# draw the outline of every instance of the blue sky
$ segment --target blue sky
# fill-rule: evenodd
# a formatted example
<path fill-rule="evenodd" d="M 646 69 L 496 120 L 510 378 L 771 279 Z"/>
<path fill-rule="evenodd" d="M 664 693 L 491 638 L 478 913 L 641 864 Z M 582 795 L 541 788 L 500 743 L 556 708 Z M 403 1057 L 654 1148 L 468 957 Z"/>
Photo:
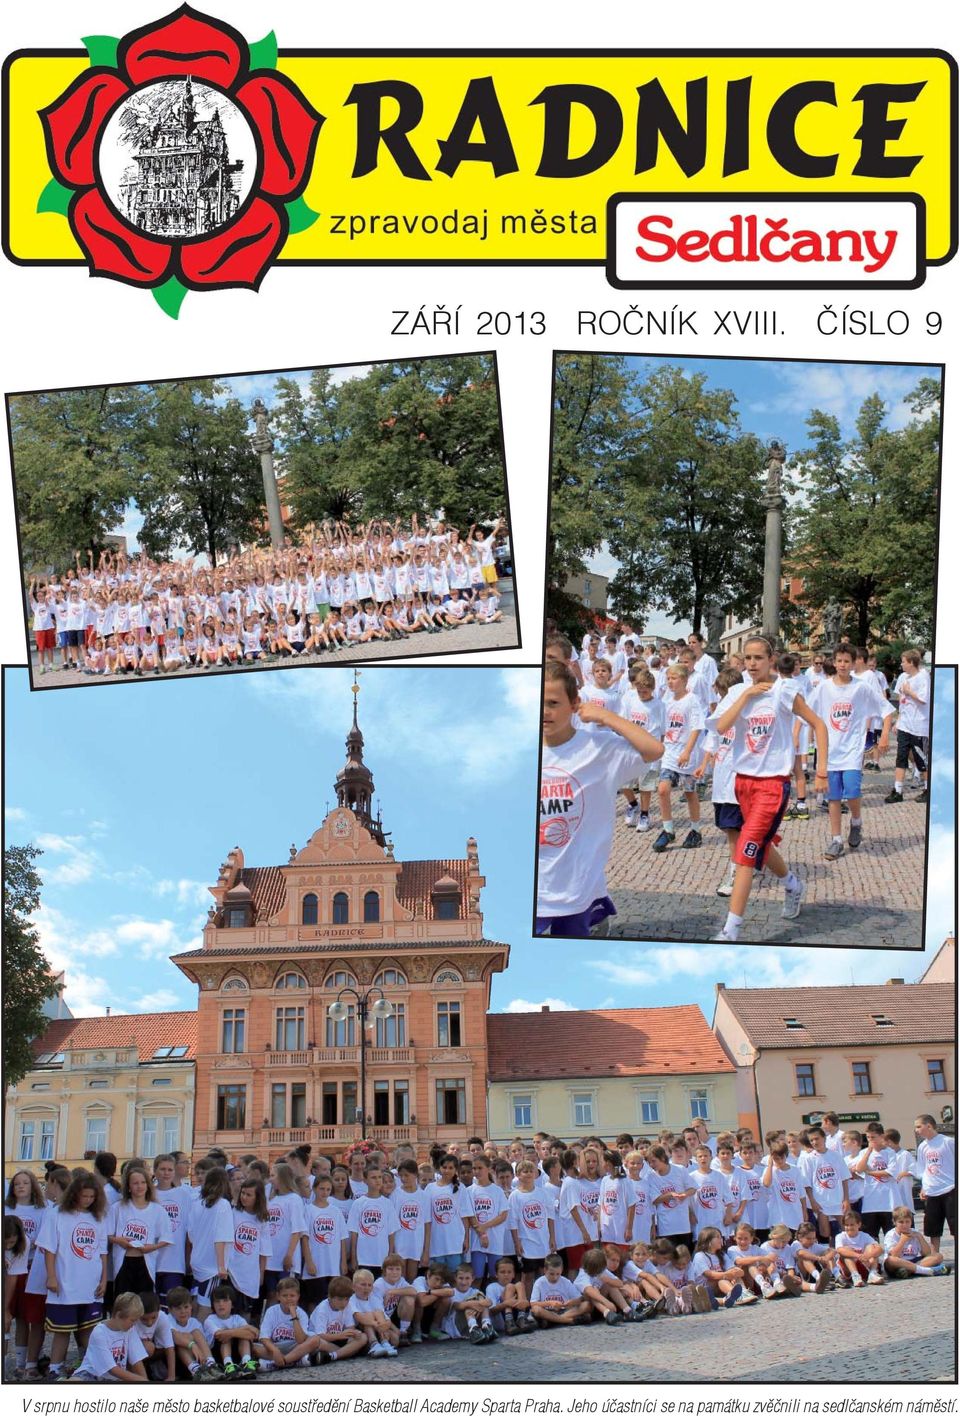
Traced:
<path fill-rule="evenodd" d="M 903 427 L 912 416 L 905 400 L 922 376 L 939 377 L 939 368 L 934 365 L 896 365 L 743 359 L 634 357 L 626 362 L 641 377 L 666 364 L 680 368 L 689 376 L 698 373 L 706 374 L 708 389 L 726 388 L 734 392 L 742 427 L 765 441 L 777 437 L 786 445 L 789 458 L 810 444 L 806 418 L 816 408 L 837 417 L 844 439 L 854 436 L 856 417 L 865 398 L 878 391 L 888 407 L 888 427 Z M 689 633 L 690 624 L 674 621 L 670 615 L 654 610 L 646 621 L 645 632 L 672 636 Z M 610 576 L 616 573 L 617 562 L 603 549 L 588 561 L 590 570 Z"/>
<path fill-rule="evenodd" d="M 233 845 L 241 844 L 248 864 L 283 864 L 291 841 L 302 845 L 325 815 L 350 721 L 350 670 L 308 668 L 297 672 L 29 694 L 25 671 L 6 670 L 6 843 L 42 843 L 43 906 L 37 924 L 51 960 L 67 972 L 67 1000 L 76 1014 L 192 1007 L 196 994 L 167 956 L 197 944 L 220 863 Z M 917 977 L 953 926 L 955 681 L 952 670 L 937 673 L 930 874 L 927 953 L 753 948 L 746 946 L 534 942 L 530 939 L 539 680 L 536 669 L 381 668 L 362 671 L 360 719 L 386 825 L 392 831 L 398 859 L 462 856 L 468 834 L 475 834 L 487 883 L 482 898 L 486 935 L 512 945 L 510 969 L 495 981 L 492 1005 L 496 1012 L 540 1007 L 632 1007 L 697 1002 L 710 1018 L 715 981 L 762 986 L 883 981 L 890 976 Z"/>

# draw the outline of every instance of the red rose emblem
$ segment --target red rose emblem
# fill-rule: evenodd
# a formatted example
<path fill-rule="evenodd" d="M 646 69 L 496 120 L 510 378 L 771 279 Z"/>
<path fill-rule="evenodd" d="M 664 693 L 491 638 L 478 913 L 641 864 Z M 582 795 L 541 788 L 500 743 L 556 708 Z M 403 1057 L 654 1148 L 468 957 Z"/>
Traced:
<path fill-rule="evenodd" d="M 162 19 L 126 35 L 117 45 L 115 68 L 96 64 L 74 81 L 56 102 L 40 112 L 50 169 L 58 183 L 72 190 L 67 217 L 92 273 L 149 289 L 171 281 L 189 289 L 257 288 L 283 245 L 291 225 L 287 204 L 296 201 L 306 188 L 323 119 L 288 78 L 267 68 L 251 69 L 250 47 L 234 27 L 184 6 Z"/>

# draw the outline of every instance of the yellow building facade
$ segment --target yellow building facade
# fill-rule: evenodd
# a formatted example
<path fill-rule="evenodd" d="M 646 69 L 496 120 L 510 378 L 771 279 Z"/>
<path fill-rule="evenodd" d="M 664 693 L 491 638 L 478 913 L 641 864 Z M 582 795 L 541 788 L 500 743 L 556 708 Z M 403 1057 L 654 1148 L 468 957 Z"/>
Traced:
<path fill-rule="evenodd" d="M 147 1159 L 174 1149 L 190 1149 L 194 1125 L 195 1059 L 197 1023 L 193 1011 L 57 1020 L 34 1043 L 35 1066 L 19 1083 L 6 1089 L 4 1136 L 4 1177 L 24 1168 L 42 1177 L 47 1160 L 73 1167 L 83 1164 L 86 1152 L 109 1151 L 121 1162 L 135 1155 Z"/>
<path fill-rule="evenodd" d="M 552 1011 L 547 1006 L 534 1013 L 488 1015 L 488 1137 L 497 1143 L 543 1131 L 568 1140 L 594 1135 L 613 1141 L 620 1132 L 653 1137 L 666 1130 L 678 1132 L 695 1120 L 702 1119 L 713 1133 L 737 1125 L 736 1074 L 697 1006 L 685 1005 L 665 1008 Z"/>

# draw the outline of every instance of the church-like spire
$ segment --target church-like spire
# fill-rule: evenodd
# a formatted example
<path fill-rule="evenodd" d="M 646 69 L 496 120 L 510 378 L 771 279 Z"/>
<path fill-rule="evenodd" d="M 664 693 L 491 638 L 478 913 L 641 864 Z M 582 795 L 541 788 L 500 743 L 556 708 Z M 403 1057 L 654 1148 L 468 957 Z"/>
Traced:
<path fill-rule="evenodd" d="M 346 763 L 337 776 L 335 786 L 338 806 L 352 810 L 357 816 L 361 823 L 381 846 L 386 844 L 385 836 L 379 814 L 373 817 L 374 782 L 372 773 L 364 762 L 363 755 L 364 740 L 358 721 L 358 701 L 360 690 L 359 678 L 361 673 L 355 669 L 351 691 L 353 695 L 353 711 L 352 724 L 346 739 Z"/>

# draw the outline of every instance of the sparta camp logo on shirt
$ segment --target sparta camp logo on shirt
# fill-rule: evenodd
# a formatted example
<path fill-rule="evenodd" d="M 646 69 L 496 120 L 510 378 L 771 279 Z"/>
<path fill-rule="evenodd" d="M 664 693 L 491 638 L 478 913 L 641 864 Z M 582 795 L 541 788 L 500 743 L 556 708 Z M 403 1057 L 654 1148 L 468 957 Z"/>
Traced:
<path fill-rule="evenodd" d="M 830 710 L 830 725 L 836 732 L 843 733 L 848 732 L 853 715 L 853 704 L 847 700 L 836 700 Z"/>
<path fill-rule="evenodd" d="M 384 1213 L 382 1208 L 377 1206 L 371 1206 L 362 1208 L 358 1222 L 360 1232 L 370 1237 L 378 1236 L 383 1226 L 384 1220 Z"/>
<path fill-rule="evenodd" d="M 316 1215 L 312 1222 L 312 1231 L 314 1240 L 319 1244 L 330 1245 L 333 1241 L 332 1237 L 335 1231 L 335 1218 L 331 1215 Z"/>
<path fill-rule="evenodd" d="M 433 1203 L 433 1217 L 435 1222 L 442 1224 L 447 1224 L 451 1221 L 454 1211 L 453 1199 L 449 1196 L 435 1196 Z"/>
<path fill-rule="evenodd" d="M 750 715 L 747 720 L 746 744 L 749 751 L 755 754 L 763 753 L 766 749 L 775 725 L 775 715 L 771 710 Z"/>
<path fill-rule="evenodd" d="M 542 1203 L 538 1201 L 530 1201 L 522 1205 L 521 1211 L 524 1224 L 527 1228 L 534 1229 L 540 1228 L 544 1215 L 544 1209 Z"/>
<path fill-rule="evenodd" d="M 671 712 L 668 717 L 665 738 L 665 742 L 672 744 L 679 742 L 681 738 L 686 721 L 684 713 L 675 713 Z"/>
<path fill-rule="evenodd" d="M 258 1240 L 259 1231 L 254 1225 L 240 1221 L 235 1227 L 234 1246 L 239 1253 L 249 1255 L 253 1253 Z"/>
<path fill-rule="evenodd" d="M 701 1186 L 698 1192 L 698 1201 L 702 1208 L 713 1209 L 717 1207 L 719 1199 L 719 1192 L 716 1184 L 706 1184 Z"/>
<path fill-rule="evenodd" d="M 577 779 L 571 775 L 553 768 L 545 767 L 541 776 L 539 845 L 560 848 L 567 845 L 580 825 L 583 817 L 583 791 Z"/>
<path fill-rule="evenodd" d="M 835 1173 L 832 1166 L 818 1166 L 815 1172 L 815 1181 L 818 1187 L 822 1189 L 831 1189 L 835 1187 Z"/>
<path fill-rule="evenodd" d="M 76 1257 L 86 1260 L 94 1260 L 97 1256 L 97 1231 L 90 1223 L 78 1223 L 74 1228 L 69 1246 Z"/>
<path fill-rule="evenodd" d="M 402 1229 L 410 1231 L 415 1230 L 418 1226 L 420 1215 L 420 1206 L 414 1203 L 406 1202 L 398 1205 L 397 1209 L 398 1221 Z"/>

